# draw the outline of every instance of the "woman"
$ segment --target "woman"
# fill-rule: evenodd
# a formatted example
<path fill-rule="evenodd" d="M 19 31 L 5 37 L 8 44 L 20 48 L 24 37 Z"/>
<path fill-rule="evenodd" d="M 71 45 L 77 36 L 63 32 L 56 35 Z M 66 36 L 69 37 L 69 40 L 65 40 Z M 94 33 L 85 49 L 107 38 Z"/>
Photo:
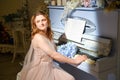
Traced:
<path fill-rule="evenodd" d="M 56 52 L 54 43 L 53 42 L 53 34 L 51 30 L 50 21 L 48 15 L 46 14 L 42 11 L 38 11 L 32 16 L 31 20 L 32 30 L 32 37 L 31 46 L 29 51 L 26 56 L 24 65 L 22 69 L 19 74 L 21 75 L 19 80 L 74 80 L 74 77 L 60 68 L 61 67 L 54 66 L 53 60 L 54 60 L 65 63 L 78 65 L 79 64 L 83 61 L 87 59 L 87 57 L 83 55 L 84 56 L 78 56 L 73 59 L 69 58 L 66 57 L 62 55 L 57 52 Z"/>

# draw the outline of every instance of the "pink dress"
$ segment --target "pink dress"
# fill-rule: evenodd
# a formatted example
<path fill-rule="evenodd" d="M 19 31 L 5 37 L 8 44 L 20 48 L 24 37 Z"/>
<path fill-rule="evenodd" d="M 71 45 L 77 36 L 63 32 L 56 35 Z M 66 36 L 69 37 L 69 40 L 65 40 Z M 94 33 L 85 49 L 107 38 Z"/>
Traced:
<path fill-rule="evenodd" d="M 25 63 L 21 71 L 20 72 L 20 79 L 18 80 L 75 80 L 74 77 L 62 69 L 58 66 L 55 66 L 53 62 L 53 59 L 47 54 L 50 53 L 42 49 L 35 44 L 36 42 L 36 37 L 32 40 L 30 49 L 27 54 L 25 59 Z M 40 37 L 42 37 L 38 40 L 40 41 L 42 39 L 41 44 L 43 48 L 49 47 L 53 50 L 55 50 L 54 45 L 53 43 L 48 40 L 48 39 L 41 35 L 36 35 Z M 47 45 L 42 42 L 43 41 L 47 41 L 48 44 Z"/>

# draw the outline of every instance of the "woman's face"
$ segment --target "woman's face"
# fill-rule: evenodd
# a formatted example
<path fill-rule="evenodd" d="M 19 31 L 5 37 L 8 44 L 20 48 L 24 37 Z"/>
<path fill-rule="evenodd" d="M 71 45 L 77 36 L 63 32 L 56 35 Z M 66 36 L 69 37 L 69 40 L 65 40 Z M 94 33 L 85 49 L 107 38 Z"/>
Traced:
<path fill-rule="evenodd" d="M 47 17 L 45 17 L 42 15 L 38 15 L 37 17 L 36 15 L 35 21 L 36 27 L 43 31 L 46 31 L 48 26 L 48 22 L 46 18 Z"/>

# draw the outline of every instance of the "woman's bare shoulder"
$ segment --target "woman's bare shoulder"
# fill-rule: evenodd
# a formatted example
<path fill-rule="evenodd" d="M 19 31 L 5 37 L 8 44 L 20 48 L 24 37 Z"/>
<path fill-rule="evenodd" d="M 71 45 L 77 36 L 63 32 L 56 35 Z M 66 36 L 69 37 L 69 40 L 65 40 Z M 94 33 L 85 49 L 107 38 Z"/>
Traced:
<path fill-rule="evenodd" d="M 35 42 L 42 41 L 47 41 L 47 38 L 44 36 L 40 34 L 36 34 L 33 39 Z"/>
<path fill-rule="evenodd" d="M 34 45 L 38 45 L 40 43 L 41 44 L 45 41 L 46 41 L 43 35 L 39 34 L 35 34 L 35 35 L 32 40 L 32 42 Z"/>
<path fill-rule="evenodd" d="M 39 34 L 35 34 L 34 39 L 43 39 L 45 37 L 43 35 Z"/>

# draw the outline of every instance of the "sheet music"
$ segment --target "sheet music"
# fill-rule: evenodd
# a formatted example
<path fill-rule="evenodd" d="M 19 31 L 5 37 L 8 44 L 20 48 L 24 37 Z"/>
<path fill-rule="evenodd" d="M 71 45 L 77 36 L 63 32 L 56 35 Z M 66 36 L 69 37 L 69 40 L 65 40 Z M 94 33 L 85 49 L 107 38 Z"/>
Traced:
<path fill-rule="evenodd" d="M 82 37 L 82 36 L 85 26 L 86 21 L 78 19 L 76 19 L 68 18 L 68 20 L 65 25 L 65 32 L 67 39 L 77 42 L 80 42 Z"/>

